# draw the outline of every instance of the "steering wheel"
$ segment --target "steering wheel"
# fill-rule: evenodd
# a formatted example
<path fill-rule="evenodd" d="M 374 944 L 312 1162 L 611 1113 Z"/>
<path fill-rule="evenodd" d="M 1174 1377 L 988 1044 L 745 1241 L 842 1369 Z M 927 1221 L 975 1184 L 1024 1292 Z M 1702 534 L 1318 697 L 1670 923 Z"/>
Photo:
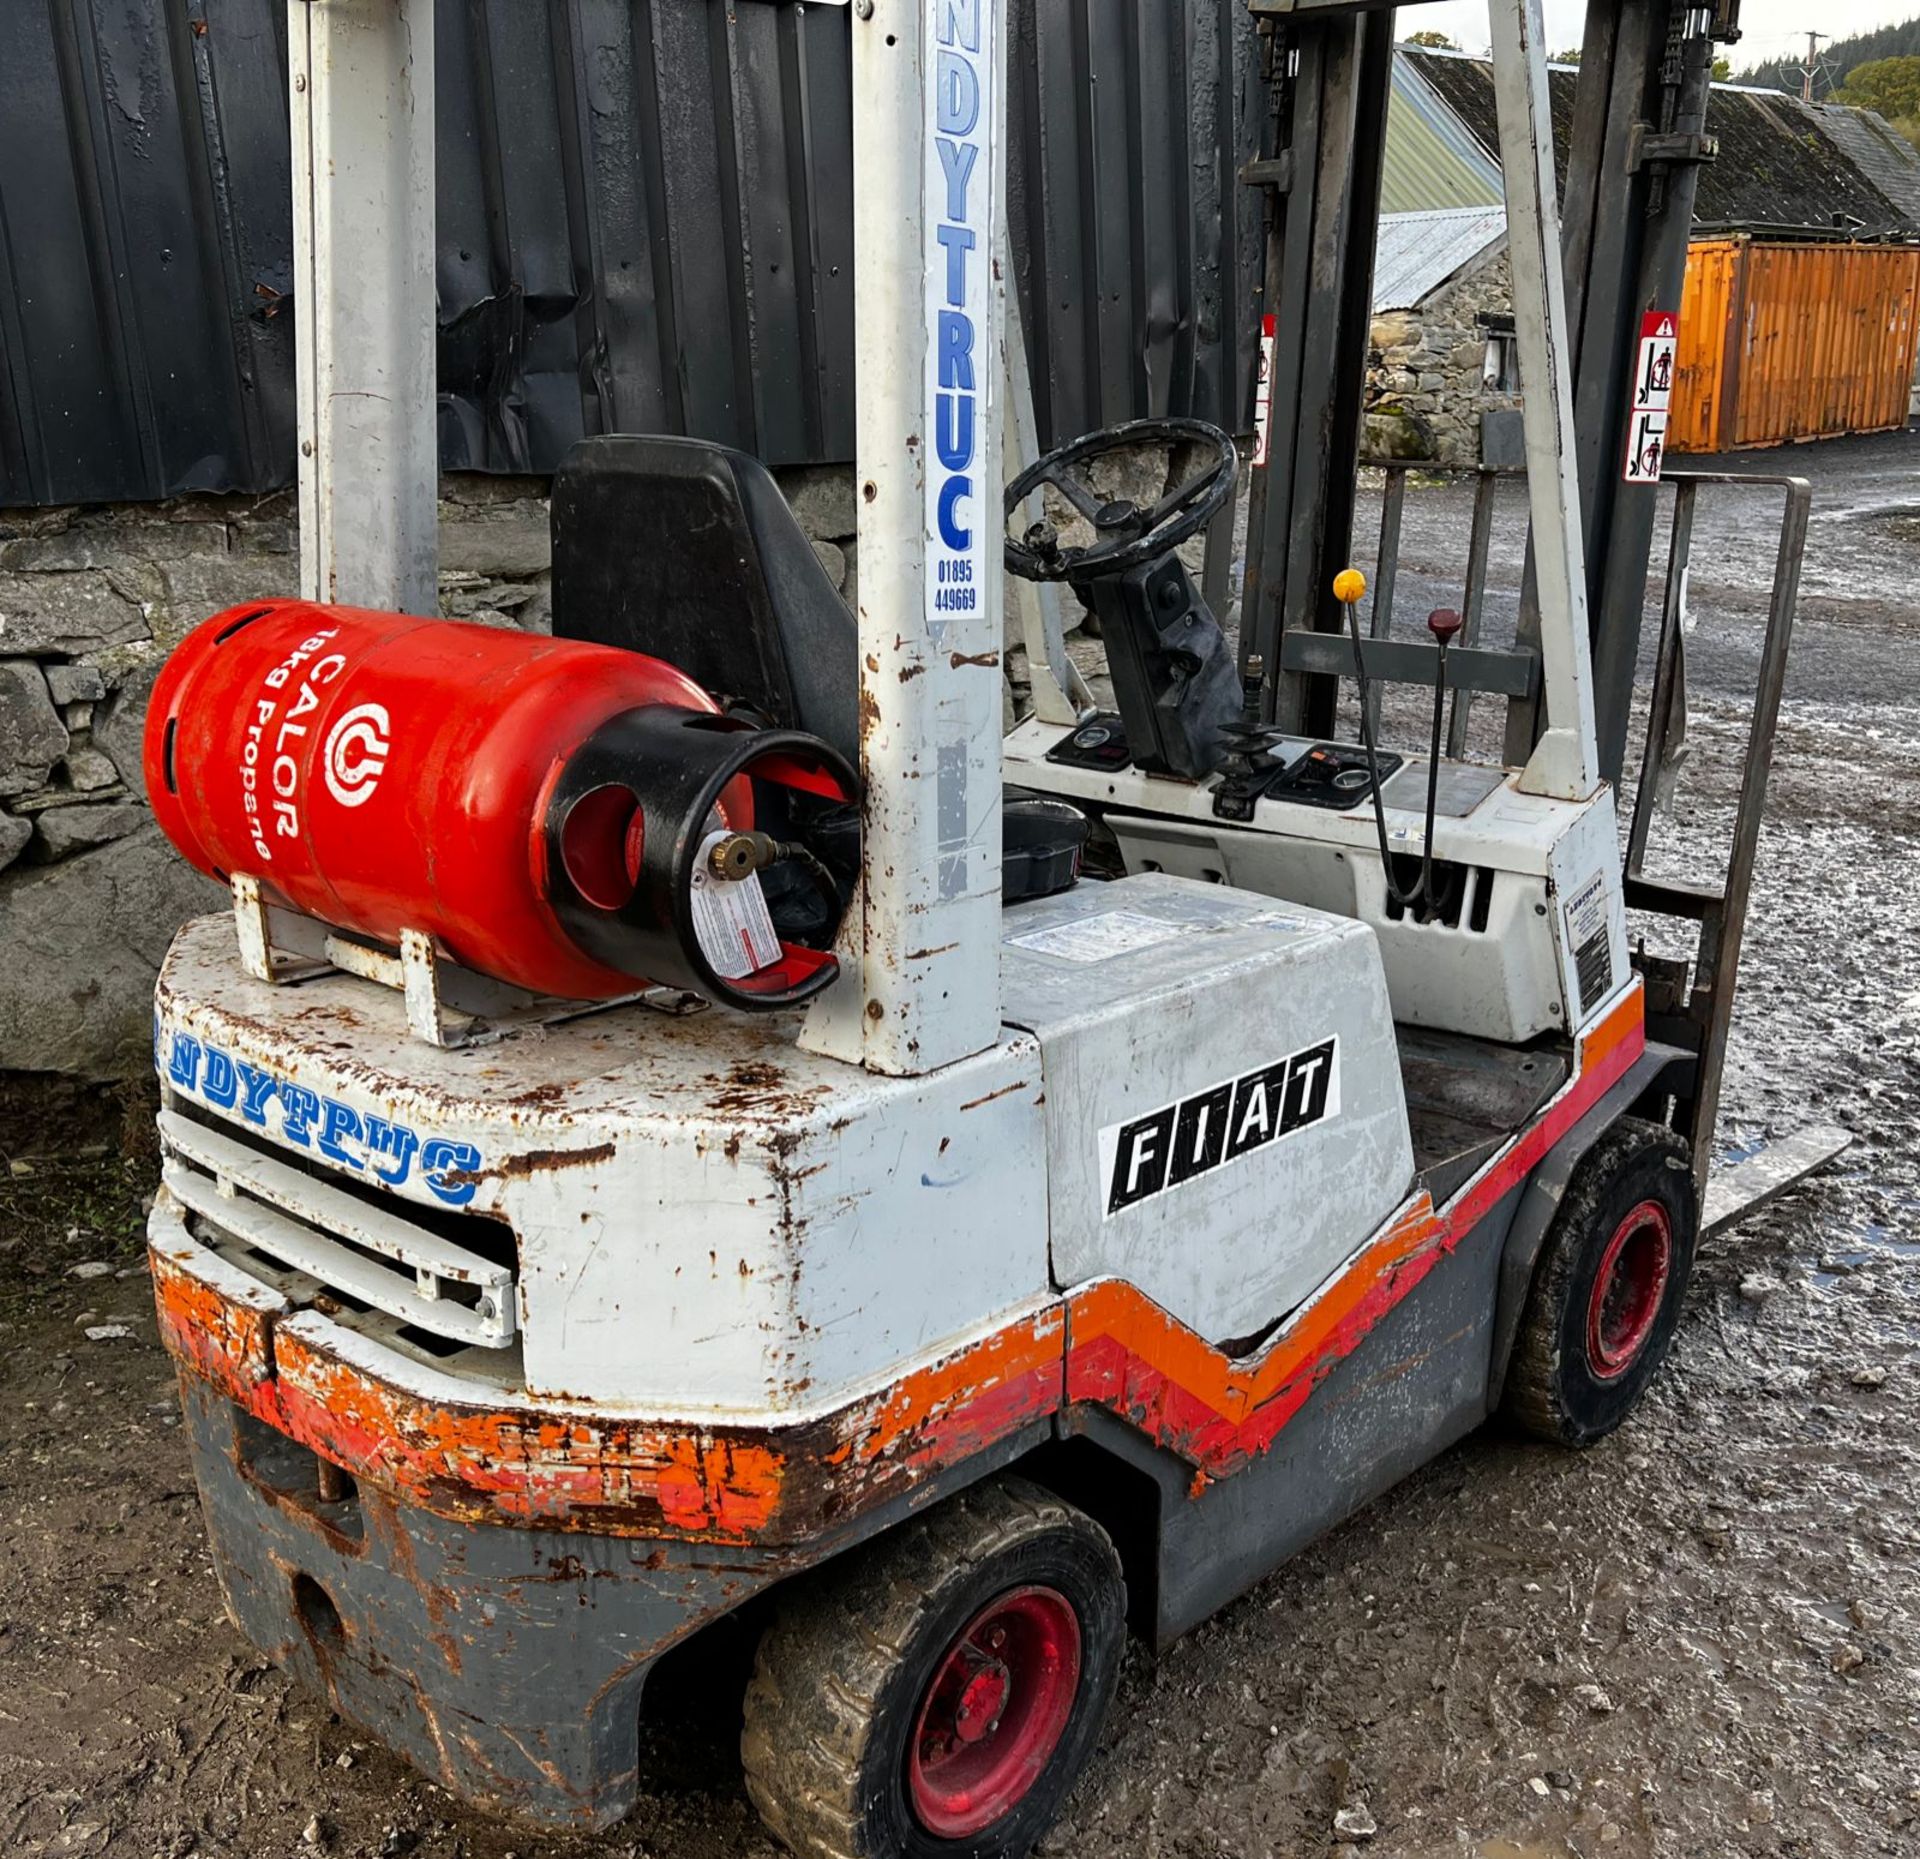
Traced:
<path fill-rule="evenodd" d="M 1140 419 L 1101 429 L 1045 454 L 1007 486 L 1004 503 L 1009 522 L 1038 487 L 1050 483 L 1093 526 L 1097 540 L 1088 547 L 1061 547 L 1053 525 L 1043 520 L 1004 540 L 1005 566 L 1013 573 L 1034 581 L 1078 580 L 1121 572 L 1153 559 L 1199 531 L 1230 498 L 1237 473 L 1238 457 L 1231 436 L 1208 422 L 1188 418 Z M 1144 445 L 1202 445 L 1212 454 L 1200 470 L 1147 509 L 1128 499 L 1106 500 L 1084 479 L 1087 468 L 1102 458 Z"/>

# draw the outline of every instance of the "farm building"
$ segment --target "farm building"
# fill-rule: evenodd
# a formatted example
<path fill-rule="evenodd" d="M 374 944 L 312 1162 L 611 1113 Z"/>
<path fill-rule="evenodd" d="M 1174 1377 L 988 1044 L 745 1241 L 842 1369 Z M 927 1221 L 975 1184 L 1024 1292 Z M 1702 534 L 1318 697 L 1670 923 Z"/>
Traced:
<path fill-rule="evenodd" d="M 1703 452 L 1896 426 L 1905 422 L 1920 335 L 1920 155 L 1875 114 L 1838 105 L 1809 105 L 1777 92 L 1722 84 L 1712 90 L 1707 126 L 1721 153 L 1702 168 L 1681 319 L 1672 449 Z M 1399 47 L 1389 121 L 1387 171 L 1373 298 L 1370 443 L 1377 454 L 1454 463 L 1518 463 L 1518 403 L 1494 143 L 1491 66 L 1464 53 Z M 1558 159 L 1564 170 L 1576 72 L 1557 66 L 1550 76 Z"/>

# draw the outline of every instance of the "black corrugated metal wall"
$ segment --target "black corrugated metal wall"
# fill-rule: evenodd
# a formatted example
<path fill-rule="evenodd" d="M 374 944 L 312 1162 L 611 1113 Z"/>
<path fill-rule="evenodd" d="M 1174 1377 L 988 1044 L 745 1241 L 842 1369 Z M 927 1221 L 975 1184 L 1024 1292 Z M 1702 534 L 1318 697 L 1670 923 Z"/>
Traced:
<path fill-rule="evenodd" d="M 775 464 L 848 460 L 853 449 L 850 85 L 844 9 L 758 0 L 439 0 L 437 56 L 441 455 L 447 468 L 543 472 L 589 430 L 681 430 L 745 446 Z M 0 506 L 154 498 L 194 490 L 265 490 L 291 480 L 294 441 L 284 0 L 13 0 L 0 11 Z M 1250 423 L 1259 230 L 1257 197 L 1233 178 L 1255 149 L 1260 118 L 1253 30 L 1238 0 L 1012 0 L 1010 216 L 1042 433 L 1057 438 L 1144 413 L 1193 412 L 1243 429 Z"/>

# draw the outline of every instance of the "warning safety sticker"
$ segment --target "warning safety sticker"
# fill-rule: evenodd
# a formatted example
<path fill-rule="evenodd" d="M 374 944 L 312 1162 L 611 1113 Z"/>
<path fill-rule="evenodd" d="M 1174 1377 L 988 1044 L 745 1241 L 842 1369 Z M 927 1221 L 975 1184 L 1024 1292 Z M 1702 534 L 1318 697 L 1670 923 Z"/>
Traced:
<path fill-rule="evenodd" d="M 1669 414 L 1675 373 L 1677 346 L 1677 318 L 1672 312 L 1654 311 L 1644 313 L 1629 404 L 1627 445 L 1622 474 L 1625 483 L 1659 483 L 1667 445 Z"/>

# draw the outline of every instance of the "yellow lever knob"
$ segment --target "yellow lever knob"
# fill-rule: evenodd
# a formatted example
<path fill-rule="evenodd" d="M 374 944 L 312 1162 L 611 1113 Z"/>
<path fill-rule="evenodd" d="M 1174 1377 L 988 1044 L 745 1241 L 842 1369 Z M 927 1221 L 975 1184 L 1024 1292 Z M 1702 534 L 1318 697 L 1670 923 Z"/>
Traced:
<path fill-rule="evenodd" d="M 1332 587 L 1335 596 L 1342 604 L 1351 605 L 1358 603 L 1366 595 L 1367 583 L 1364 574 L 1356 569 L 1346 567 L 1334 576 Z"/>

